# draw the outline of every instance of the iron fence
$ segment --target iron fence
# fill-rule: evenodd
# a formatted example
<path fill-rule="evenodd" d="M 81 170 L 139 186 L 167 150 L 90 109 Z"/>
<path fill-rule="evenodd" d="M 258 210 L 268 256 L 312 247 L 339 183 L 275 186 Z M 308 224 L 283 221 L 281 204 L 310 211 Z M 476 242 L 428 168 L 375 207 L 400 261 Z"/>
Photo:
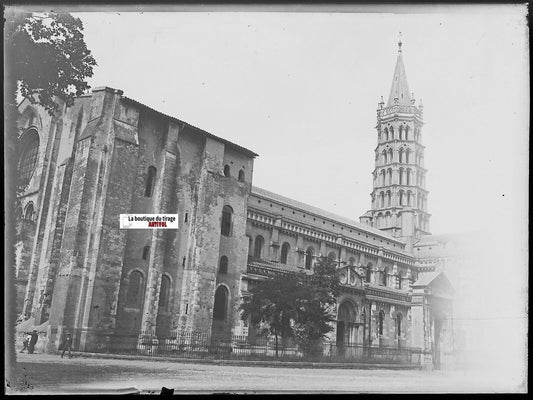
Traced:
<path fill-rule="evenodd" d="M 292 341 L 279 340 L 277 347 L 275 339 L 263 337 L 250 338 L 243 335 L 234 335 L 230 338 L 225 339 L 214 337 L 208 334 L 199 332 L 175 332 L 165 337 L 158 337 L 152 332 L 142 332 L 138 335 L 116 335 L 98 340 L 100 345 L 91 350 L 95 352 L 151 356 L 155 357 L 162 356 L 193 359 L 223 359 L 299 361 L 348 363 L 352 362 L 421 365 L 424 353 L 420 348 L 384 346 L 369 346 L 361 344 L 342 344 L 328 341 L 315 345 L 312 351 L 306 351 Z"/>

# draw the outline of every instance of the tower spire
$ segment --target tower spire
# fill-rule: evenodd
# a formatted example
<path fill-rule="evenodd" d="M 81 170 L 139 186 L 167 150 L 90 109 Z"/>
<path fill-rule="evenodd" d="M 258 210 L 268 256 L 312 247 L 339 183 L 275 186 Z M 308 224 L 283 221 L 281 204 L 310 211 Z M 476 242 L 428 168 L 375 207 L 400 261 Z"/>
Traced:
<path fill-rule="evenodd" d="M 406 244 L 406 250 L 411 252 L 414 241 L 422 235 L 430 234 L 429 227 L 430 215 L 427 210 L 427 191 L 425 186 L 424 147 L 421 142 L 421 132 L 423 124 L 422 105 L 415 107 L 415 96 L 409 89 L 402 57 L 402 42 L 400 37 L 398 44 L 398 55 L 388 104 L 384 108 L 383 97 L 378 104 L 376 129 L 378 133 L 375 155 L 375 167 L 373 173 L 373 185 L 371 209 L 360 217 L 360 221 L 404 240 Z"/>
<path fill-rule="evenodd" d="M 401 30 L 399 33 L 398 51 L 398 53 L 401 53 L 402 52 L 401 48 L 402 44 L 401 37 Z"/>
<path fill-rule="evenodd" d="M 400 38 L 398 44 L 398 53 L 397 60 L 392 82 L 391 89 L 388 102 L 386 107 L 390 107 L 396 105 L 411 105 L 411 97 L 404 65 L 402 57 L 402 50 L 401 31 L 400 34 Z"/>

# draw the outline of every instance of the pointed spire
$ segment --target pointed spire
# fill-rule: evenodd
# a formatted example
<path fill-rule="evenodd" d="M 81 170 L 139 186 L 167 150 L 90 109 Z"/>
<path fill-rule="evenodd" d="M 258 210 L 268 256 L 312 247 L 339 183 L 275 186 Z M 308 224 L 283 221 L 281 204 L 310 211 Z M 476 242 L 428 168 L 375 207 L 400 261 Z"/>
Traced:
<path fill-rule="evenodd" d="M 394 73 L 393 78 L 391 89 L 387 106 L 388 107 L 396 105 L 411 105 L 411 98 L 406 75 L 405 69 L 402 58 L 402 52 L 401 48 L 402 44 L 401 38 L 398 43 L 398 52 L 397 61 Z M 401 31 L 400 34 L 401 37 Z"/>

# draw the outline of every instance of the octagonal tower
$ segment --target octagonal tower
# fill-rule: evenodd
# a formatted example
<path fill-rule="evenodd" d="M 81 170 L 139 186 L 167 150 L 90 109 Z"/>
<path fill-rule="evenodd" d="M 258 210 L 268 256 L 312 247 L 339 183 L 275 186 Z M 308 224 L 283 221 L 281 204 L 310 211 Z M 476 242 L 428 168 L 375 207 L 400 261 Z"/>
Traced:
<path fill-rule="evenodd" d="M 412 243 L 413 239 L 429 233 L 429 221 L 430 215 L 427 211 L 427 198 L 428 192 L 425 188 L 424 147 L 422 143 L 423 109 L 422 102 L 416 107 L 414 94 L 410 92 L 402 56 L 402 41 L 398 45 L 398 54 L 389 97 L 386 106 L 382 98 L 378 104 L 377 115 L 377 128 L 378 143 L 375 149 L 375 167 L 373 173 L 373 189 L 371 195 L 371 209 L 359 218 L 362 222 L 389 233 L 395 237 L 405 238 L 408 244 Z"/>

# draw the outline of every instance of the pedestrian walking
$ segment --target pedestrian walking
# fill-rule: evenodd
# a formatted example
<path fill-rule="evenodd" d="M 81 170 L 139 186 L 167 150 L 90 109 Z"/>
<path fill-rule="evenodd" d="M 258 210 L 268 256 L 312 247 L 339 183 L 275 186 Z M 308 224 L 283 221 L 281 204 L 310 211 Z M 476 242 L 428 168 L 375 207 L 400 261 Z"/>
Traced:
<path fill-rule="evenodd" d="M 36 330 L 33 330 L 32 334 L 31 332 L 31 337 L 29 341 L 28 352 L 29 354 L 33 354 L 35 346 L 38 340 L 38 334 Z"/>
<path fill-rule="evenodd" d="M 66 336 L 66 337 L 62 345 L 62 351 L 61 358 L 63 358 L 66 351 L 68 350 L 69 359 L 72 358 L 71 350 L 72 344 L 72 337 L 71 333 L 67 333 Z"/>
<path fill-rule="evenodd" d="M 24 351 L 24 350 L 28 350 L 29 352 L 28 348 L 31 336 L 29 336 L 31 335 L 26 333 L 26 335 L 23 341 L 23 347 L 20 352 L 21 353 L 25 352 Z"/>

